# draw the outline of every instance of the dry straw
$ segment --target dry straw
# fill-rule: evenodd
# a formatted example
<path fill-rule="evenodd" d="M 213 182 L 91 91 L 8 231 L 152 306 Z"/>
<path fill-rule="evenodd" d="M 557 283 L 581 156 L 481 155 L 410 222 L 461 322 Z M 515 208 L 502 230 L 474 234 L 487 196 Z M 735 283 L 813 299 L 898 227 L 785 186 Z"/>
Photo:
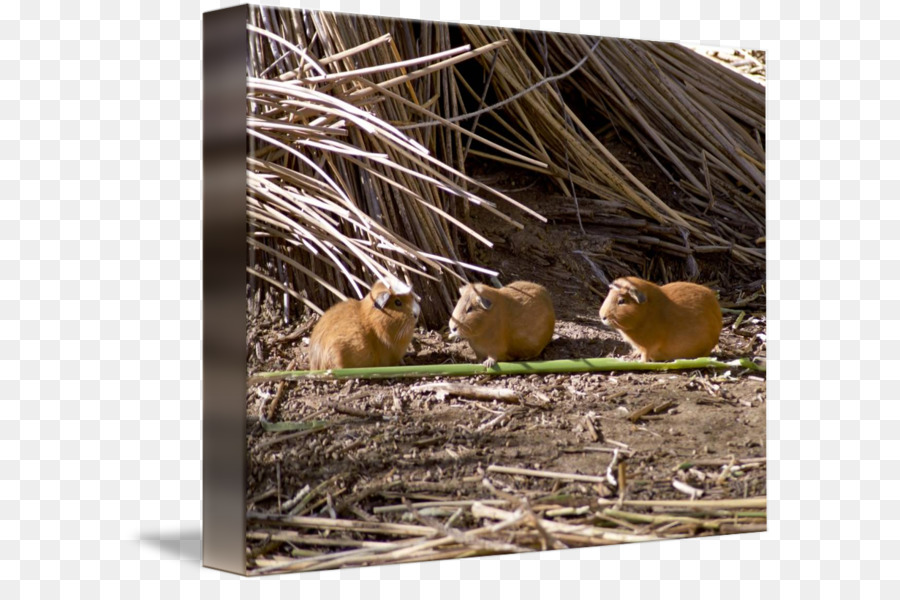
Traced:
<path fill-rule="evenodd" d="M 731 282 L 758 279 L 764 266 L 764 86 L 681 45 L 548 34 L 253 7 L 249 29 L 247 198 L 250 284 L 283 294 L 287 318 L 303 305 L 318 312 L 346 296 L 360 297 L 372 280 L 391 271 L 408 280 L 423 297 L 424 323 L 432 328 L 444 323 L 460 281 L 496 274 L 489 265 L 474 264 L 474 245 L 491 246 L 473 217 L 484 209 L 518 227 L 544 217 L 466 174 L 466 159 L 513 165 L 550 176 L 559 189 L 559 203 L 550 217 L 576 220 L 607 240 L 602 252 L 590 252 L 591 268 L 602 276 L 647 271 L 653 256 L 662 257 L 664 275 L 695 277 L 707 258 L 723 255 Z M 607 147 L 615 138 L 651 160 L 678 191 L 677 198 L 653 190 Z"/>
<path fill-rule="evenodd" d="M 395 124 L 442 119 L 435 110 L 442 101 L 453 114 L 459 95 L 450 66 L 506 45 L 503 39 L 473 51 L 467 46 L 450 48 L 447 25 L 426 25 L 419 36 L 413 59 L 399 60 L 402 45 L 412 43 L 412 38 L 383 33 L 384 26 L 374 19 L 345 17 L 326 13 L 285 12 L 256 8 L 249 31 L 250 57 L 248 64 L 248 206 L 251 273 L 317 311 L 346 296 L 362 297 L 369 282 L 392 271 L 409 280 L 428 301 L 423 303 L 424 319 L 431 324 L 442 322 L 453 301 L 449 291 L 474 271 L 496 276 L 494 271 L 464 262 L 458 251 L 461 235 L 491 247 L 491 242 L 467 223 L 469 204 L 476 204 L 521 228 L 521 223 L 506 214 L 511 208 L 532 218 L 543 218 L 506 196 L 470 178 L 459 169 L 462 128 L 448 124 L 439 130 L 400 132 Z M 313 59 L 307 49 L 315 45 L 323 59 Z M 507 155 L 528 162 L 528 158 L 509 151 Z M 498 208 L 496 202 L 507 204 L 505 211 Z"/>

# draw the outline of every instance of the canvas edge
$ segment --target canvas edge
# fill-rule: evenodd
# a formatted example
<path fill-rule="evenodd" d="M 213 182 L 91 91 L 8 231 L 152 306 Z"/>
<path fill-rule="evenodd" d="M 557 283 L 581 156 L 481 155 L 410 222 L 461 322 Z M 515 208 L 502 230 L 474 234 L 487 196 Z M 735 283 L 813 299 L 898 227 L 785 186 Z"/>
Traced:
<path fill-rule="evenodd" d="M 203 13 L 203 242 L 203 403 L 202 426 L 203 437 L 202 562 L 204 566 L 246 576 L 245 538 L 246 522 L 245 493 L 247 468 L 245 446 L 246 410 L 246 338 L 247 322 L 245 297 L 246 281 L 246 26 L 250 15 L 247 4 Z"/>

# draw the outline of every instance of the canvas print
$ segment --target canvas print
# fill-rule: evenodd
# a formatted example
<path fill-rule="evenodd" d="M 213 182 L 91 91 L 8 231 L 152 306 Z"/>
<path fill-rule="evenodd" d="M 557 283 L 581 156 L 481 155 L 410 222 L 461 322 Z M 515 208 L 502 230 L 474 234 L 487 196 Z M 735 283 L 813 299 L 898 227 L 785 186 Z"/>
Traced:
<path fill-rule="evenodd" d="M 246 572 L 261 575 L 756 532 L 766 529 L 765 53 L 757 50 L 697 48 L 679 44 L 249 6 L 246 28 L 246 436 Z"/>

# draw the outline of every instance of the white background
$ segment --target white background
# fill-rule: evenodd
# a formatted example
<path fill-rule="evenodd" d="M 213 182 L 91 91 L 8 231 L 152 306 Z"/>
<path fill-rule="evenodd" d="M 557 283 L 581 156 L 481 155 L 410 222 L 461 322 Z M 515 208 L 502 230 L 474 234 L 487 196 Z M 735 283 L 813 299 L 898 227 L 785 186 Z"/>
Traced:
<path fill-rule="evenodd" d="M 760 534 L 244 580 L 200 567 L 201 469 L 201 13 L 231 2 L 43 2 L 4 2 L 0 23 L 0 397 L 0 598 L 269 598 L 279 597 L 404 598 L 537 597 L 796 598 L 900 597 L 900 393 L 899 187 L 900 6 L 895 3 L 753 3 L 598 1 L 466 2 L 448 1 L 276 2 L 272 4 L 426 19 L 477 21 L 504 26 L 766 49 L 768 53 L 768 380 L 769 532 Z"/>

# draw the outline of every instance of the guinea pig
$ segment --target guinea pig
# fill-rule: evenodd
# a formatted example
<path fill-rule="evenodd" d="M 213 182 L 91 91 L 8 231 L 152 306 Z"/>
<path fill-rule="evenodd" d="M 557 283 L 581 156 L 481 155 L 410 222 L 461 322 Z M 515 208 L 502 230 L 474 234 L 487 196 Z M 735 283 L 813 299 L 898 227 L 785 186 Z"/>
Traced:
<path fill-rule="evenodd" d="M 499 361 L 533 358 L 540 354 L 552 338 L 555 322 L 555 314 L 549 292 L 541 285 L 526 281 L 518 281 L 499 289 L 477 283 L 460 287 L 460 298 L 453 312 L 449 325 L 451 339 L 462 339 L 467 340 L 479 360 L 489 369 Z"/>
<path fill-rule="evenodd" d="M 420 304 L 411 287 L 395 279 L 383 278 L 374 284 L 367 296 L 363 300 L 348 299 L 329 308 L 314 327 L 310 339 L 310 370 L 349 368 L 389 366 L 400 364 L 413 336 L 414 328 L 420 313 Z"/>
<path fill-rule="evenodd" d="M 637 277 L 624 277 L 616 280 L 610 284 L 610 291 L 600 309 L 599 314 L 603 323 L 619 331 L 622 336 L 641 357 L 643 361 L 666 361 L 707 356 L 717 344 L 722 326 L 722 314 L 715 292 L 704 286 L 687 282 L 675 282 L 660 286 Z"/>

